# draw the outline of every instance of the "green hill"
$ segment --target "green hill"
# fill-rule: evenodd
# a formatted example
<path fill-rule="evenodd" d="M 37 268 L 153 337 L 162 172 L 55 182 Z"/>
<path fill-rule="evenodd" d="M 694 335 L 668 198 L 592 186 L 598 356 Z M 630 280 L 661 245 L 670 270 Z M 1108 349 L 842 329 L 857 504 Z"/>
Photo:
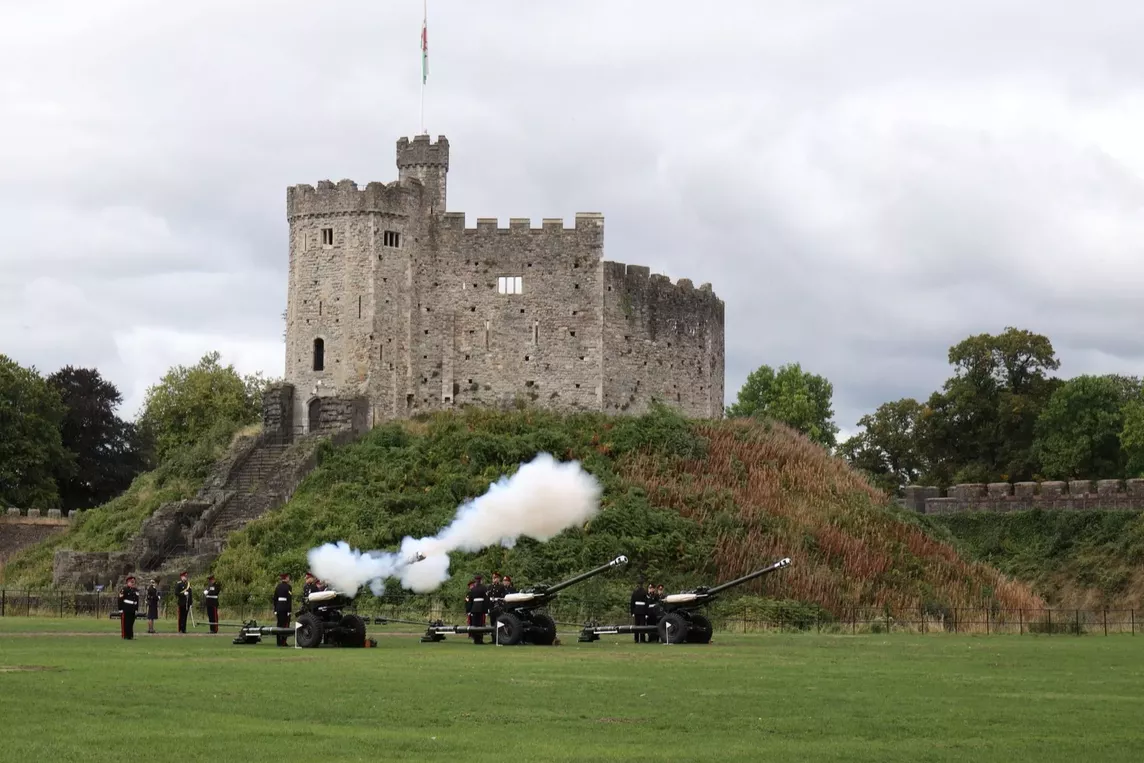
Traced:
<path fill-rule="evenodd" d="M 625 553 L 632 561 L 624 573 L 613 573 L 615 590 L 629 589 L 641 573 L 672 588 L 738 576 L 788 555 L 795 561 L 790 568 L 744 587 L 743 592 L 801 602 L 840 616 L 855 607 L 891 612 L 979 605 L 990 597 L 1001 607 L 1031 607 L 1040 605 L 1030 590 L 984 565 L 967 563 L 948 545 L 927 534 L 916 516 L 898 509 L 841 461 L 786 427 L 745 420 L 694 423 L 662 409 L 642 417 L 612 417 L 596 414 L 561 416 L 532 411 L 501 413 L 473 410 L 376 428 L 358 443 L 328 452 L 287 504 L 232 536 L 214 571 L 233 589 L 262 589 L 281 570 L 304 571 L 308 548 L 341 539 L 362 550 L 395 549 L 403 537 L 433 535 L 451 520 L 458 505 L 485 492 L 491 483 L 541 452 L 579 461 L 604 485 L 603 511 L 594 519 L 543 544 L 523 538 L 511 551 L 498 547 L 475 554 L 455 554 L 444 592 L 456 596 L 474 571 L 510 570 L 518 586 L 542 580 L 552 582 Z"/>

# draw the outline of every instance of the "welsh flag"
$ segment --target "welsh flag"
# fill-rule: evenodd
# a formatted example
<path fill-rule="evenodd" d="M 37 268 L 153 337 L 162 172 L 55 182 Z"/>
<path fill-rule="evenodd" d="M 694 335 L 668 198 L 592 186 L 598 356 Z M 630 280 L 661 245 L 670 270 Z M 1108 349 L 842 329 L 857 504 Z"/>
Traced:
<path fill-rule="evenodd" d="M 423 84 L 425 84 L 427 80 L 428 66 L 428 54 L 427 31 L 427 18 L 423 23 L 421 38 L 422 62 L 422 70 Z"/>

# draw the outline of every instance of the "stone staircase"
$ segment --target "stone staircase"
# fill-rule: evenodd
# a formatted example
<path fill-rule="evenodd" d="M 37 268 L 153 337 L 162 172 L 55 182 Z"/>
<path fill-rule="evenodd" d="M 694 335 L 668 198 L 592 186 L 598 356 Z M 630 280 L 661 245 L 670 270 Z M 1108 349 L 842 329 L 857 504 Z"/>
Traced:
<path fill-rule="evenodd" d="M 229 498 L 211 518 L 206 527 L 202 542 L 207 543 L 216 540 L 225 540 L 227 535 L 262 515 L 268 508 L 265 501 L 259 500 L 259 492 L 271 477 L 281 469 L 283 456 L 289 446 L 282 444 L 269 444 L 261 446 L 252 453 L 245 462 L 228 480 L 223 489 L 224 494 L 229 494 Z"/>

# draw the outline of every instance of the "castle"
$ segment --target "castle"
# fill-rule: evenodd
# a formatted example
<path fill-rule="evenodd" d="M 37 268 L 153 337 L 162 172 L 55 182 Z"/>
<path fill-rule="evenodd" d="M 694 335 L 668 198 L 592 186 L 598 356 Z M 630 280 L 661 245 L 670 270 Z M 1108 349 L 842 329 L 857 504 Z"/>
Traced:
<path fill-rule="evenodd" d="M 724 304 L 706 283 L 696 289 L 687 278 L 675 283 L 642 267 L 603 260 L 604 220 L 599 213 L 576 213 L 574 228 L 557 218 L 533 227 L 528 219 L 510 219 L 508 228 L 499 228 L 496 219 L 478 218 L 475 228 L 465 228 L 465 213 L 446 212 L 449 143 L 423 135 L 397 140 L 397 182 L 371 182 L 363 189 L 351 180 L 288 187 L 289 259 L 286 347 L 284 415 L 300 433 L 321 430 L 325 419 L 348 416 L 364 427 L 425 412 L 464 406 L 508 407 L 521 402 L 558 411 L 642 412 L 654 398 L 694 418 L 720 418 L 724 400 Z"/>

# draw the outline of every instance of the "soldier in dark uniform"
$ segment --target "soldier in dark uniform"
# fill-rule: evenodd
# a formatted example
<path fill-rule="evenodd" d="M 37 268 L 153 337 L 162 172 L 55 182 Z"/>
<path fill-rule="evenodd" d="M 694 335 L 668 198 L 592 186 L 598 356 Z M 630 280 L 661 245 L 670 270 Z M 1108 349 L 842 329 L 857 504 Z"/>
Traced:
<path fill-rule="evenodd" d="M 148 628 L 147 632 L 152 634 L 156 633 L 154 626 L 154 621 L 158 619 L 159 613 L 158 614 L 160 595 L 158 589 L 158 583 L 157 579 L 152 578 L 146 592 Z"/>
<path fill-rule="evenodd" d="M 640 585 L 636 587 L 631 596 L 630 605 L 630 614 L 632 615 L 634 625 L 639 626 L 647 625 L 647 598 L 646 591 L 641 581 Z M 643 632 L 638 631 L 633 634 L 635 643 L 643 643 L 647 641 L 647 634 Z"/>
<path fill-rule="evenodd" d="M 503 590 L 504 588 L 504 594 L 516 593 L 517 592 L 512 582 L 511 576 L 505 575 L 502 580 Z"/>
<path fill-rule="evenodd" d="M 466 625 L 472 625 L 472 612 L 471 591 L 475 584 L 475 580 L 470 580 L 467 584 L 468 592 L 466 593 L 465 600 Z"/>
<path fill-rule="evenodd" d="M 657 625 L 660 615 L 659 602 L 659 598 L 654 584 L 649 583 L 647 587 L 646 596 L 646 624 L 651 625 Z M 648 638 L 649 642 L 659 642 L 658 630 L 649 633 Z"/>
<path fill-rule="evenodd" d="M 485 617 L 488 611 L 488 591 L 482 580 L 482 576 L 478 574 L 474 578 L 474 586 L 469 590 L 468 599 L 471 603 L 471 625 L 480 627 L 485 625 Z M 470 633 L 475 644 L 483 644 L 484 633 Z"/>
<path fill-rule="evenodd" d="M 133 629 L 139 603 L 139 593 L 136 587 L 136 580 L 134 576 L 127 576 L 125 587 L 121 590 L 118 600 L 121 624 L 121 637 L 126 640 L 133 640 Z"/>
<path fill-rule="evenodd" d="M 178 632 L 186 634 L 186 627 L 187 617 L 193 601 L 193 593 L 188 578 L 188 572 L 184 571 L 180 575 L 180 579 L 176 586 L 176 594 L 178 606 Z"/>
<path fill-rule="evenodd" d="M 491 584 L 488 588 L 488 596 L 491 604 L 493 604 L 499 599 L 503 599 L 506 592 L 499 573 L 494 571 Z"/>
<path fill-rule="evenodd" d="M 305 580 L 302 591 L 302 596 L 304 600 L 313 592 L 321 590 L 321 584 L 311 572 L 306 572 L 304 580 Z"/>
<path fill-rule="evenodd" d="M 281 573 L 280 580 L 275 590 L 273 603 L 277 621 L 277 627 L 284 628 L 289 627 L 292 608 L 292 588 L 289 581 L 289 573 Z M 277 634 L 277 646 L 282 647 L 288 646 L 287 641 L 289 636 L 282 634 Z"/>
<path fill-rule="evenodd" d="M 216 581 L 215 576 L 211 575 L 208 578 L 208 585 L 204 592 L 205 605 L 211 633 L 218 633 L 218 625 L 219 619 L 218 615 L 219 597 L 221 590 L 221 585 Z"/>

